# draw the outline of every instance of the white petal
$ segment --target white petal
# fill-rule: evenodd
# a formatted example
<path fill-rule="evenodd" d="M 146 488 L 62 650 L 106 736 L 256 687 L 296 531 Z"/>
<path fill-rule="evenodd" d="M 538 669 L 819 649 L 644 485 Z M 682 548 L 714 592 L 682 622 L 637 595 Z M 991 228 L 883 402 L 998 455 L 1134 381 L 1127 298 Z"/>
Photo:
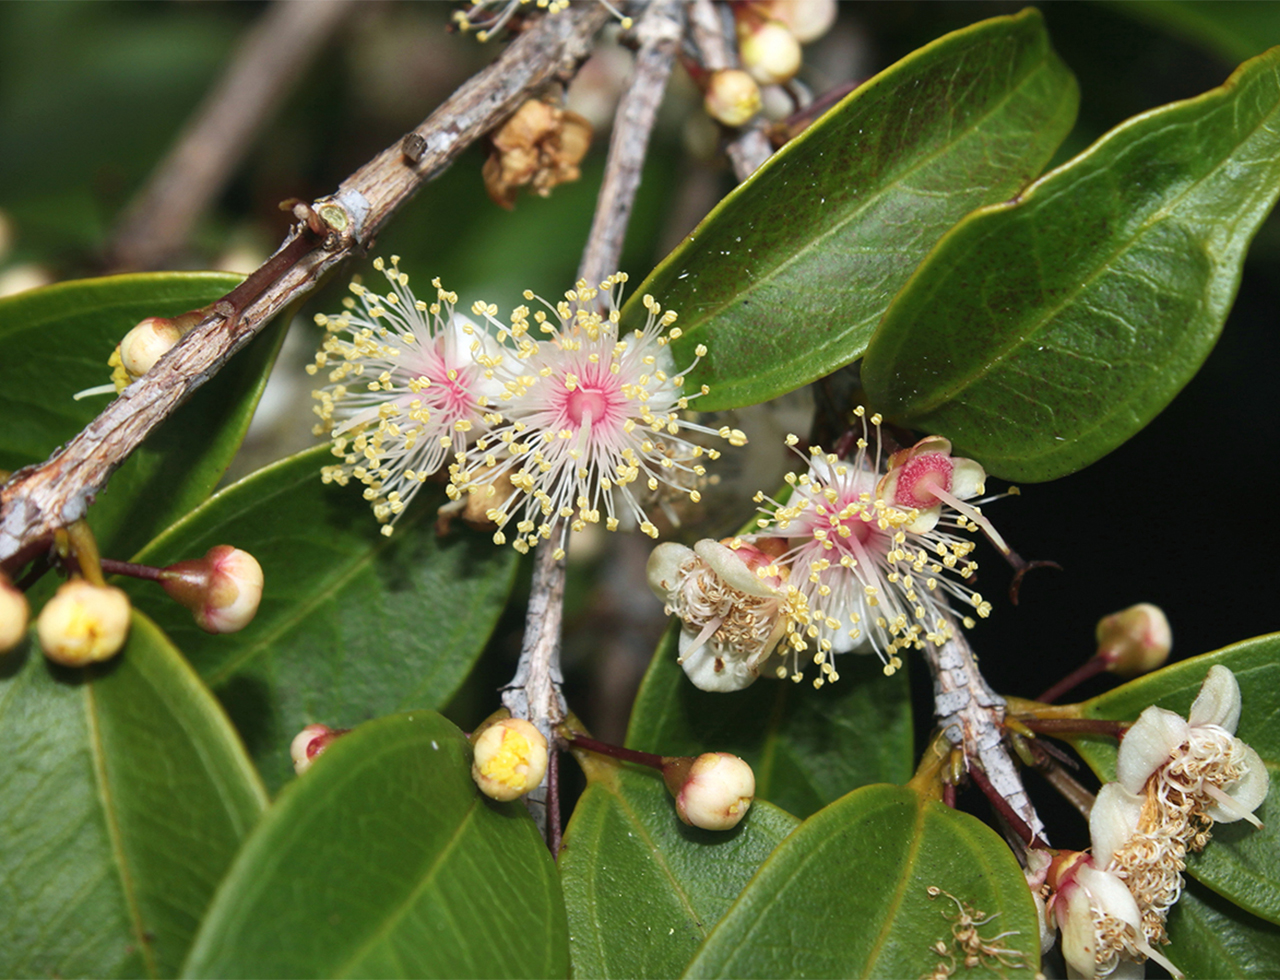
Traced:
<path fill-rule="evenodd" d="M 1124 959 L 1120 959 L 1115 968 L 1108 976 L 1107 980 L 1142 980 L 1145 976 L 1146 964 Z"/>
<path fill-rule="evenodd" d="M 678 580 L 678 572 L 681 565 L 693 554 L 692 550 L 681 544 L 673 542 L 665 542 L 654 548 L 647 562 L 646 573 L 649 586 L 659 600 L 665 603 L 669 601 Z"/>
<path fill-rule="evenodd" d="M 1114 854 L 1136 831 L 1143 804 L 1142 798 L 1126 789 L 1118 782 L 1111 782 L 1104 785 L 1099 792 L 1089 818 L 1093 860 L 1096 866 L 1106 869 Z"/>
<path fill-rule="evenodd" d="M 1082 886 L 1070 888 L 1065 898 L 1060 892 L 1056 911 L 1061 932 L 1061 949 L 1069 970 L 1082 977 L 1091 978 L 1095 977 L 1097 938 L 1090 908 L 1090 896 Z"/>
<path fill-rule="evenodd" d="M 1241 697 L 1239 687 L 1232 671 L 1221 665 L 1214 665 L 1209 671 L 1196 698 L 1191 707 L 1188 720 L 1192 726 L 1211 724 L 1218 725 L 1232 735 L 1236 732 L 1241 711 Z"/>
<path fill-rule="evenodd" d="M 760 597 L 771 597 L 778 594 L 776 589 L 765 581 L 751 569 L 746 564 L 732 549 L 712 539 L 703 539 L 695 544 L 694 551 L 727 585 L 743 593 Z"/>
<path fill-rule="evenodd" d="M 678 638 L 683 670 L 696 687 L 702 690 L 717 693 L 725 693 L 745 689 L 757 679 L 759 672 L 740 659 L 734 660 L 727 659 L 708 641 L 691 654 L 685 656 L 685 651 L 696 638 L 695 634 L 683 630 Z"/>
<path fill-rule="evenodd" d="M 1236 782 L 1222 788 L 1243 811 L 1251 813 L 1265 800 L 1269 789 L 1269 773 L 1262 759 L 1252 747 L 1245 745 L 1244 750 L 1247 769 L 1244 776 Z M 1233 822 L 1243 818 L 1239 813 L 1231 813 L 1225 809 L 1215 805 L 1207 808 L 1208 815 L 1217 822 Z"/>
<path fill-rule="evenodd" d="M 1115 874 L 1085 865 L 1076 871 L 1076 882 L 1088 891 L 1094 904 L 1115 918 L 1130 925 L 1136 932 L 1138 936 L 1143 936 L 1142 915 L 1135 899 L 1124 882 Z"/>
<path fill-rule="evenodd" d="M 927 509 L 919 511 L 916 519 L 909 525 L 905 529 L 907 533 L 916 534 L 926 534 L 934 529 L 940 519 L 943 505 L 940 503 Z"/>
<path fill-rule="evenodd" d="M 984 468 L 974 460 L 960 457 L 952 457 L 953 468 L 951 493 L 961 499 L 968 499 L 984 492 L 986 475 Z"/>
<path fill-rule="evenodd" d="M 1152 706 L 1144 710 L 1137 721 L 1128 731 L 1121 742 L 1117 760 L 1117 780 L 1132 793 L 1139 793 L 1151 774 L 1168 760 L 1171 754 L 1187 741 L 1189 730 L 1187 722 L 1174 712 Z"/>

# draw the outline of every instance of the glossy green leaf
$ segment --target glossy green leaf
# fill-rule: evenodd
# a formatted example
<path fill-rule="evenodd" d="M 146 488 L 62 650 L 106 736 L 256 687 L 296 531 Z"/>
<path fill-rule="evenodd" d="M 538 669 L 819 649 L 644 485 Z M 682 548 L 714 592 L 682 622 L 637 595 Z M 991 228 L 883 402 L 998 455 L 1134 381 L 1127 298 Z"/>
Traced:
<path fill-rule="evenodd" d="M 1164 951 L 1190 980 L 1213 980 L 1217 978 L 1274 978 L 1280 976 L 1280 931 L 1273 925 L 1253 916 L 1195 882 L 1190 882 L 1169 914 L 1167 925 L 1171 943 Z"/>
<path fill-rule="evenodd" d="M 150 315 L 171 316 L 205 306 L 238 285 L 243 277 L 222 273 L 157 273 L 65 282 L 0 300 L 0 469 L 15 469 L 45 460 L 55 449 L 73 437 L 105 407 L 112 395 L 101 395 L 73 401 L 76 392 L 110 382 L 107 361 L 119 340 L 140 320 Z M 222 476 L 243 439 L 284 332 L 273 326 L 204 386 L 121 466 L 87 514 L 105 556 L 127 559 L 156 534 L 206 499 Z"/>
<path fill-rule="evenodd" d="M 456 523 L 450 535 L 439 537 L 432 523 L 443 493 L 426 488 L 390 538 L 384 537 L 358 487 L 322 484 L 319 469 L 333 459 L 325 445 L 269 466 L 224 490 L 148 546 L 139 559 L 160 566 L 202 554 L 222 542 L 250 551 L 264 568 L 265 590 L 257 618 L 239 633 L 212 636 L 199 631 L 189 613 L 149 582 L 121 582 L 164 628 L 227 707 L 270 787 L 276 788 L 292 775 L 288 744 L 296 732 L 313 721 L 346 728 L 376 716 L 410 708 L 441 708 L 447 703 L 482 650 L 512 589 L 516 553 Z"/>
<path fill-rule="evenodd" d="M 1186 715 L 1210 667 L 1219 663 L 1233 670 L 1241 689 L 1242 712 L 1237 735 L 1260 754 L 1271 777 L 1269 796 L 1256 813 L 1265 825 L 1258 831 L 1244 821 L 1214 825 L 1212 841 L 1201 854 L 1187 855 L 1188 872 L 1208 887 L 1268 921 L 1280 924 L 1280 723 L 1280 633 L 1242 642 L 1209 654 L 1185 660 L 1124 685 L 1083 704 L 1084 717 L 1132 721 L 1151 703 Z M 1112 739 L 1082 738 L 1075 741 L 1076 748 L 1102 779 L 1114 779 L 1116 744 Z"/>
<path fill-rule="evenodd" d="M 927 800 L 907 787 L 876 785 L 857 790 L 809 818 L 776 849 L 685 970 L 686 977 L 917 977 L 932 973 L 943 958 L 932 947 L 941 940 L 954 953 L 952 929 L 966 904 L 974 921 L 997 915 L 978 930 L 985 940 L 1007 932 L 998 942 L 1010 951 L 1003 965 L 991 957 L 963 973 L 964 977 L 1033 975 L 1039 962 L 1039 929 L 1033 900 L 1015 857 L 998 835 L 975 818 Z M 929 895 L 930 888 L 939 888 L 956 898 Z"/>
<path fill-rule="evenodd" d="M 730 832 L 711 832 L 688 827 L 677 818 L 671 797 L 658 772 L 622 769 L 602 764 L 603 778 L 594 779 L 577 804 L 567 830 L 559 862 L 568 916 L 573 973 L 578 977 L 659 978 L 677 976 L 765 858 L 798 823 L 794 817 L 758 799 L 742 822 Z"/>
<path fill-rule="evenodd" d="M 0 661 L 0 924 L 0 976 L 168 977 L 176 974 L 222 876 L 266 805 L 265 793 L 233 729 L 211 695 L 155 625 L 137 613 L 125 649 L 109 663 L 82 671 L 53 667 L 41 656 L 34 641 Z"/>
<path fill-rule="evenodd" d="M 875 656 L 849 655 L 839 660 L 840 681 L 815 691 L 810 683 L 796 683 L 765 677 L 743 691 L 726 694 L 704 692 L 694 687 L 676 662 L 677 629 L 674 623 L 660 643 L 633 706 L 627 742 L 631 747 L 666 755 L 695 755 L 705 751 L 729 751 L 747 760 L 756 771 L 757 795 L 803 818 L 857 787 L 876 782 L 906 782 L 913 772 L 913 733 L 909 686 L 905 669 L 887 678 Z"/>
<path fill-rule="evenodd" d="M 994 18 L 939 38 L 866 82 L 778 153 L 716 207 L 697 229 L 636 289 L 623 312 L 623 326 L 642 326 L 645 313 L 639 301 L 646 292 L 679 314 L 684 337 L 675 347 L 677 361 L 688 364 L 698 343 L 710 350 L 689 378 L 691 388 L 708 383 L 712 390 L 697 403 L 704 410 L 753 404 L 794 389 L 846 365 L 861 354 L 892 297 L 942 234 L 971 209 L 1007 197 L 1036 176 L 1073 125 L 1079 96 L 1072 75 L 1051 49 L 1040 14 L 1030 9 L 1014 16 Z"/>
<path fill-rule="evenodd" d="M 568 948 L 564 906 L 554 862 L 521 802 L 499 804 L 481 795 L 470 779 L 471 746 L 455 726 L 433 712 L 416 712 L 375 720 L 334 741 L 308 772 L 285 790 L 247 842 L 223 884 L 183 971 L 192 977 L 566 977 Z"/>
<path fill-rule="evenodd" d="M 1215 342 L 1234 300 L 1246 247 L 1280 191 L 1280 48 L 1243 65 L 1221 88 L 1132 118 L 1010 202 L 984 208 L 964 220 L 941 241 L 889 309 L 865 356 L 862 376 L 871 404 L 897 422 L 945 435 L 1001 478 L 1036 481 L 1051 479 L 1080 469 L 1114 449 L 1145 426 L 1195 374 Z"/>

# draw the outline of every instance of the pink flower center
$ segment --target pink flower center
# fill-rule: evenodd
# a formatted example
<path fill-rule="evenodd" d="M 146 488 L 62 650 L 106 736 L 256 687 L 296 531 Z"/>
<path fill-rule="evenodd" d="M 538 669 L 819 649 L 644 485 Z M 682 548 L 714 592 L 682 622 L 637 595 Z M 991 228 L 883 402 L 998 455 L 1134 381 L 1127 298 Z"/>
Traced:
<path fill-rule="evenodd" d="M 931 507 L 939 502 L 934 490 L 949 492 L 954 466 L 950 456 L 940 451 L 915 456 L 902 467 L 898 477 L 893 504 L 898 507 L 923 510 Z"/>
<path fill-rule="evenodd" d="M 608 393 L 597 387 L 589 388 L 580 386 L 568 394 L 565 406 L 565 414 L 575 426 L 580 426 L 585 416 L 589 413 L 594 424 L 603 420 L 608 410 L 609 404 Z"/>

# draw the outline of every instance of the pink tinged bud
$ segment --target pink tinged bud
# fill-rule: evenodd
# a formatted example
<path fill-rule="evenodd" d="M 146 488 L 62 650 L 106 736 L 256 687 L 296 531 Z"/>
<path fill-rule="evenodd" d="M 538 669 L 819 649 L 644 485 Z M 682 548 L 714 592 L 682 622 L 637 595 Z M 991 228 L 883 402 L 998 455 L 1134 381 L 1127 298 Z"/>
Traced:
<path fill-rule="evenodd" d="M 785 25 L 801 44 L 808 44 L 823 36 L 833 25 L 837 15 L 837 7 L 836 0 L 773 0 L 767 6 L 769 15 Z"/>
<path fill-rule="evenodd" d="M 1096 634 L 1099 646 L 1097 656 L 1107 661 L 1106 670 L 1125 678 L 1131 678 L 1158 668 L 1167 660 L 1172 646 L 1171 628 L 1165 615 L 1159 607 L 1148 603 L 1141 603 L 1105 617 L 1099 621 Z"/>
<path fill-rule="evenodd" d="M 313 724 L 305 727 L 291 742 L 291 755 L 296 773 L 300 775 L 308 769 L 316 758 L 325 751 L 334 740 L 347 733 L 348 729 L 332 729 L 322 724 Z"/>
<path fill-rule="evenodd" d="M 800 45 L 795 36 L 785 25 L 775 20 L 768 20 L 758 26 L 739 23 L 740 55 L 742 64 L 754 79 L 761 84 L 781 84 L 793 78 L 801 66 L 802 56 Z"/>
<path fill-rule="evenodd" d="M 192 611 L 196 622 L 201 628 L 210 633 L 225 633 L 239 631 L 255 617 L 262 595 L 264 578 L 260 564 L 248 553 L 227 545 L 219 545 L 210 549 L 202 559 L 179 562 L 165 568 L 161 583 L 170 596 Z"/>
<path fill-rule="evenodd" d="M 131 608 L 127 595 L 120 589 L 105 585 L 99 586 L 80 579 L 73 579 L 60 586 L 55 596 L 46 603 L 37 620 L 37 632 L 42 648 L 49 659 L 64 666 L 77 667 L 108 659 L 116 654 L 124 644 L 130 626 Z"/>
<path fill-rule="evenodd" d="M 703 753 L 695 759 L 681 758 L 672 760 L 664 769 L 664 778 L 674 797 L 678 816 L 685 824 L 707 830 L 724 831 L 735 827 L 746 814 L 754 798 L 755 784 L 753 771 L 745 761 L 729 753 Z"/>
<path fill-rule="evenodd" d="M 176 345 L 183 335 L 170 319 L 158 317 L 148 317 L 140 322 L 125 335 L 119 346 L 121 363 L 130 376 L 135 379 L 145 375 L 161 357 Z"/>
<path fill-rule="evenodd" d="M 495 800 L 508 801 L 521 797 L 540 785 L 546 773 L 548 761 L 548 748 L 546 739 L 538 729 L 526 719 L 506 718 L 496 722 L 485 729 L 475 738 L 472 772 L 473 779 L 482 792 Z"/>
<path fill-rule="evenodd" d="M 29 605 L 25 595 L 11 584 L 8 578 L 0 572 L 0 654 L 5 653 L 17 646 L 25 636 L 29 619 Z"/>
<path fill-rule="evenodd" d="M 704 99 L 705 110 L 712 118 L 726 126 L 739 128 L 759 112 L 762 106 L 761 95 L 757 82 L 746 72 L 736 69 L 727 69 L 712 72 Z"/>

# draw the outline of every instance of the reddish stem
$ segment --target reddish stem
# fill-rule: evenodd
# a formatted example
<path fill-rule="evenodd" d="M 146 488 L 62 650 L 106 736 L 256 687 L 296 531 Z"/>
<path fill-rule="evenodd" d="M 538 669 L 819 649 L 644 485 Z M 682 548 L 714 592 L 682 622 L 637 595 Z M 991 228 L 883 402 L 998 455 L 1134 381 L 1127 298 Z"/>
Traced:
<path fill-rule="evenodd" d="M 1091 734 L 1107 735 L 1118 738 L 1122 737 L 1129 725 L 1122 722 L 1103 719 L 1063 718 L 1040 719 L 1031 717 L 1019 717 L 1019 721 L 1028 728 L 1039 734 L 1058 735 Z"/>
<path fill-rule="evenodd" d="M 1010 805 L 991 783 L 984 772 L 976 765 L 969 769 L 970 776 L 1000 815 L 1030 848 L 1044 848 L 1048 845 L 1039 839 L 1018 813 Z"/>
<path fill-rule="evenodd" d="M 568 732 L 568 739 L 571 745 L 607 756 L 636 763 L 660 770 L 664 769 L 666 760 L 661 756 L 651 753 L 622 747 L 599 741 L 575 732 Z"/>
<path fill-rule="evenodd" d="M 554 861 L 558 858 L 562 842 L 562 831 L 559 801 L 559 768 L 560 752 L 557 746 L 552 744 L 548 759 L 546 808 L 547 824 L 547 842 Z"/>
<path fill-rule="evenodd" d="M 162 581 L 165 577 L 164 570 L 146 565 L 103 558 L 100 562 L 103 572 L 107 574 L 120 575 L 151 581 Z"/>
<path fill-rule="evenodd" d="M 1110 660 L 1101 656 L 1095 656 L 1042 693 L 1036 700 L 1045 703 L 1051 703 L 1063 694 L 1073 689 L 1086 680 L 1105 670 Z"/>

